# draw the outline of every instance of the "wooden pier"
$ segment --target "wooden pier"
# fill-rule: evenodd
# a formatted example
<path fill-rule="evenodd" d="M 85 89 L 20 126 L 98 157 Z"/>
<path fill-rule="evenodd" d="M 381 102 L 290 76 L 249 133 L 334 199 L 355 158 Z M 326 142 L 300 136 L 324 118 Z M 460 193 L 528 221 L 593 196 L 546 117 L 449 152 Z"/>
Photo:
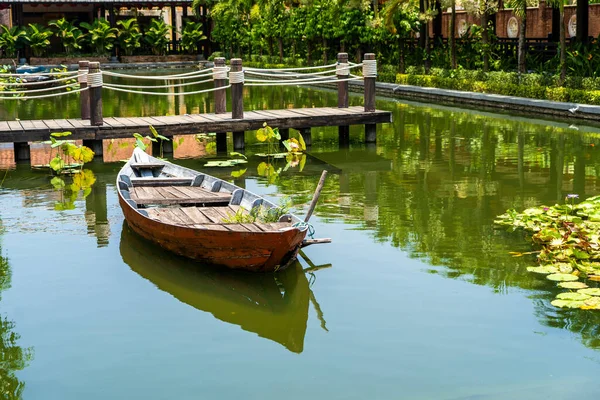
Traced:
<path fill-rule="evenodd" d="M 48 140 L 51 133 L 56 132 L 69 131 L 73 133 L 68 139 L 98 140 L 118 138 L 130 138 L 135 133 L 147 134 L 149 125 L 154 126 L 158 132 L 165 136 L 214 132 L 234 132 L 260 129 L 266 121 L 268 125 L 281 129 L 295 128 L 306 134 L 305 130 L 314 127 L 386 123 L 391 122 L 391 113 L 386 111 L 365 112 L 363 107 L 336 108 L 330 107 L 312 108 L 254 111 L 245 111 L 243 119 L 232 119 L 231 113 L 217 114 L 199 114 L 191 115 L 123 118 L 125 117 L 104 118 L 102 126 L 92 126 L 89 120 L 73 119 L 0 121 L 0 143 L 30 142 Z"/>
<path fill-rule="evenodd" d="M 102 75 L 119 76 L 113 72 L 100 71 L 99 63 L 82 61 L 77 76 L 79 83 L 66 85 L 80 93 L 81 118 L 73 119 L 28 120 L 0 121 L 0 143 L 14 143 L 15 157 L 21 159 L 27 158 L 28 143 L 48 140 L 51 133 L 69 131 L 73 140 L 85 140 L 99 156 L 102 148 L 102 139 L 129 138 L 135 133 L 148 134 L 150 124 L 163 136 L 170 138 L 174 135 L 209 133 L 215 132 L 217 136 L 217 151 L 227 151 L 226 133 L 232 132 L 234 150 L 243 150 L 245 146 L 244 132 L 261 128 L 264 123 L 280 129 L 282 140 L 289 138 L 289 128 L 298 130 L 309 147 L 311 143 L 311 127 L 339 126 L 340 145 L 349 143 L 349 125 L 365 125 L 365 143 L 376 143 L 376 124 L 392 122 L 392 113 L 375 109 L 376 60 L 373 54 L 366 54 L 363 64 L 349 65 L 347 53 L 339 53 L 337 64 L 322 67 L 334 68 L 331 76 L 322 76 L 322 72 L 293 74 L 293 83 L 312 84 L 319 81 L 338 82 L 338 107 L 330 107 L 244 111 L 243 99 L 244 75 L 249 73 L 248 86 L 274 85 L 261 77 L 267 76 L 269 70 L 242 70 L 242 59 L 232 59 L 227 69 L 224 58 L 215 58 L 215 67 L 211 70 L 161 77 L 168 81 L 190 79 L 190 74 L 197 74 L 193 78 L 210 78 L 201 82 L 214 81 L 214 88 L 182 94 L 193 94 L 203 92 L 213 92 L 216 112 L 212 114 L 201 114 L 169 116 L 126 117 L 102 117 L 102 89 L 148 94 L 161 94 L 144 91 L 149 86 L 121 85 L 103 82 Z M 364 79 L 364 106 L 348 107 L 348 80 Z M 231 87 L 232 105 L 231 113 L 226 111 L 226 89 Z M 350 75 L 349 70 L 363 65 L 363 76 Z M 27 91 L 20 91 L 28 99 L 35 99 L 36 95 L 30 96 Z M 156 77 L 139 77 L 135 78 L 155 79 Z M 281 84 L 291 83 L 283 80 Z"/>

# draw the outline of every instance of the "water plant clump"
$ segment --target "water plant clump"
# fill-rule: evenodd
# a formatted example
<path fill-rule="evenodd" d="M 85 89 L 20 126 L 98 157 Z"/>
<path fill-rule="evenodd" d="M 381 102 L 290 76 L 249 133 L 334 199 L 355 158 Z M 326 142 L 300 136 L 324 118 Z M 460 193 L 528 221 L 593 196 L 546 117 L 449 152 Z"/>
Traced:
<path fill-rule="evenodd" d="M 497 217 L 495 224 L 508 227 L 510 231 L 524 230 L 536 248 L 537 258 L 540 265 L 535 267 L 527 267 L 528 271 L 540 274 L 546 274 L 547 279 L 557 282 L 560 288 L 580 291 L 560 293 L 552 304 L 558 307 L 589 309 L 600 310 L 600 300 L 583 297 L 592 293 L 600 293 L 600 289 L 587 287 L 587 283 L 575 282 L 584 279 L 589 283 L 600 280 L 600 196 L 592 197 L 578 204 L 574 204 L 578 197 L 576 194 L 566 196 L 565 205 L 543 206 L 529 208 L 520 213 L 513 209 Z M 523 253 L 512 253 L 518 256 Z"/>

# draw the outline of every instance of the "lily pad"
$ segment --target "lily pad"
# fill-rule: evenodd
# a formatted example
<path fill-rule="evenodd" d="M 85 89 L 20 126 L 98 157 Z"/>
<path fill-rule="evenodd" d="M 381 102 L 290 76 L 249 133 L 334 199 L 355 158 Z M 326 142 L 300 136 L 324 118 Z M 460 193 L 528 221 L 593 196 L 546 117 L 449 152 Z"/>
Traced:
<path fill-rule="evenodd" d="M 562 282 L 571 281 L 577 281 L 578 277 L 574 275 L 570 274 L 559 273 L 555 273 L 555 274 L 548 275 L 546 278 L 553 281 L 558 281 Z"/>
<path fill-rule="evenodd" d="M 590 295 L 585 294 L 580 291 L 578 292 L 569 292 L 561 293 L 556 296 L 557 299 L 563 300 L 578 301 L 582 301 L 586 300 L 590 298 Z"/>
<path fill-rule="evenodd" d="M 576 282 L 562 282 L 558 283 L 558 287 L 564 288 L 567 289 L 584 289 L 588 287 L 588 285 L 584 284 L 586 283 L 574 281 Z"/>
<path fill-rule="evenodd" d="M 591 296 L 600 296 L 600 288 L 586 288 L 578 290 L 578 294 L 579 293 Z"/>
<path fill-rule="evenodd" d="M 551 302 L 551 306 L 552 305 L 559 308 L 581 308 L 582 306 L 586 306 L 584 301 L 578 301 L 566 300 L 556 299 Z"/>
<path fill-rule="evenodd" d="M 527 267 L 527 271 L 536 273 L 545 274 L 555 274 L 559 272 L 560 272 L 558 268 L 554 266 L 550 265 L 544 265 L 546 266 L 531 267 Z"/>
<path fill-rule="evenodd" d="M 592 276 L 588 276 L 588 279 L 594 281 L 600 281 L 600 276 L 596 275 Z"/>

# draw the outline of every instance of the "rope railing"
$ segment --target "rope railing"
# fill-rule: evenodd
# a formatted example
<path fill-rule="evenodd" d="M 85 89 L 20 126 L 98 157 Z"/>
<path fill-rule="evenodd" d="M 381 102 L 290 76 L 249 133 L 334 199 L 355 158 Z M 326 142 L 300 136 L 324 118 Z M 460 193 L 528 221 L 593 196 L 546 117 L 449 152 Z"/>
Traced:
<path fill-rule="evenodd" d="M 205 93 L 226 89 L 231 87 L 231 85 L 223 86 L 224 87 L 211 88 L 202 90 L 187 92 L 178 92 L 174 93 L 170 92 L 156 92 L 138 91 L 134 90 L 115 87 L 109 84 L 104 84 L 103 88 L 115 91 L 127 93 L 149 95 L 167 96 L 182 95 L 192 95 Z"/>
<path fill-rule="evenodd" d="M 195 71 L 179 74 L 156 76 L 134 75 L 118 73 L 110 71 L 104 70 L 101 72 L 106 76 L 129 79 L 152 80 L 181 80 L 192 79 L 204 76 L 214 75 L 213 68 L 210 68 L 205 70 Z"/>
<path fill-rule="evenodd" d="M 10 97 L 4 96 L 0 97 L 0 100 L 31 100 L 56 97 L 72 94 L 79 93 L 88 90 L 87 86 L 86 88 L 82 88 L 64 92 L 48 94 L 44 95 L 32 96 L 8 96 Z M 13 92 L 6 92 L 9 93 L 15 93 Z"/>
<path fill-rule="evenodd" d="M 31 77 L 48 76 L 71 75 L 76 75 L 81 71 L 64 71 L 62 72 L 49 72 L 27 73 L 0 73 L 0 77 L 24 78 Z"/>
<path fill-rule="evenodd" d="M 36 89 L 20 90 L 22 91 L 16 90 L 3 91 L 6 93 L 13 94 L 18 94 L 35 93 L 52 91 L 65 89 L 69 88 L 73 88 L 79 85 L 79 83 L 70 83 L 72 84 L 68 84 L 59 86 L 55 86 L 44 88 Z"/>
<path fill-rule="evenodd" d="M 79 74 L 77 75 L 69 76 L 61 78 L 43 81 L 29 82 L 0 82 L 0 87 L 7 86 L 33 86 L 61 82 L 69 80 L 78 79 L 81 77 L 84 77 L 88 74 Z"/>

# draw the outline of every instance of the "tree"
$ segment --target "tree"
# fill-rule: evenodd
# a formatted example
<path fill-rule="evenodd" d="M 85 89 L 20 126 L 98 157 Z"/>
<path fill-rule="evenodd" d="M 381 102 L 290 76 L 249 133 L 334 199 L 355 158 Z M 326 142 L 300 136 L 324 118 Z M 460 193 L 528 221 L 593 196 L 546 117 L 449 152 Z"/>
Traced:
<path fill-rule="evenodd" d="M 566 77 L 566 39 L 564 21 L 564 0 L 548 0 L 548 4 L 559 10 L 559 18 L 560 22 L 559 35 L 560 59 L 560 85 L 564 84 Z"/>
<path fill-rule="evenodd" d="M 419 17 L 417 5 L 415 0 L 391 0 L 386 3 L 382 12 L 384 25 L 391 33 L 395 35 L 399 43 L 399 69 L 401 73 L 405 73 L 405 50 L 404 41 L 412 33 L 417 32 L 421 24 Z"/>
<path fill-rule="evenodd" d="M 513 9 L 514 14 L 520 19 L 519 35 L 518 44 L 518 69 L 519 73 L 524 73 L 527 71 L 526 64 L 526 55 L 527 51 L 526 38 L 526 22 L 527 0 L 510 0 L 509 4 Z"/>
<path fill-rule="evenodd" d="M 481 36 L 483 48 L 482 56 L 483 58 L 483 70 L 487 72 L 490 67 L 490 57 L 491 53 L 489 16 L 497 12 L 499 3 L 498 0 L 472 0 L 463 2 L 466 11 L 480 17 L 480 26 L 482 27 Z"/>

